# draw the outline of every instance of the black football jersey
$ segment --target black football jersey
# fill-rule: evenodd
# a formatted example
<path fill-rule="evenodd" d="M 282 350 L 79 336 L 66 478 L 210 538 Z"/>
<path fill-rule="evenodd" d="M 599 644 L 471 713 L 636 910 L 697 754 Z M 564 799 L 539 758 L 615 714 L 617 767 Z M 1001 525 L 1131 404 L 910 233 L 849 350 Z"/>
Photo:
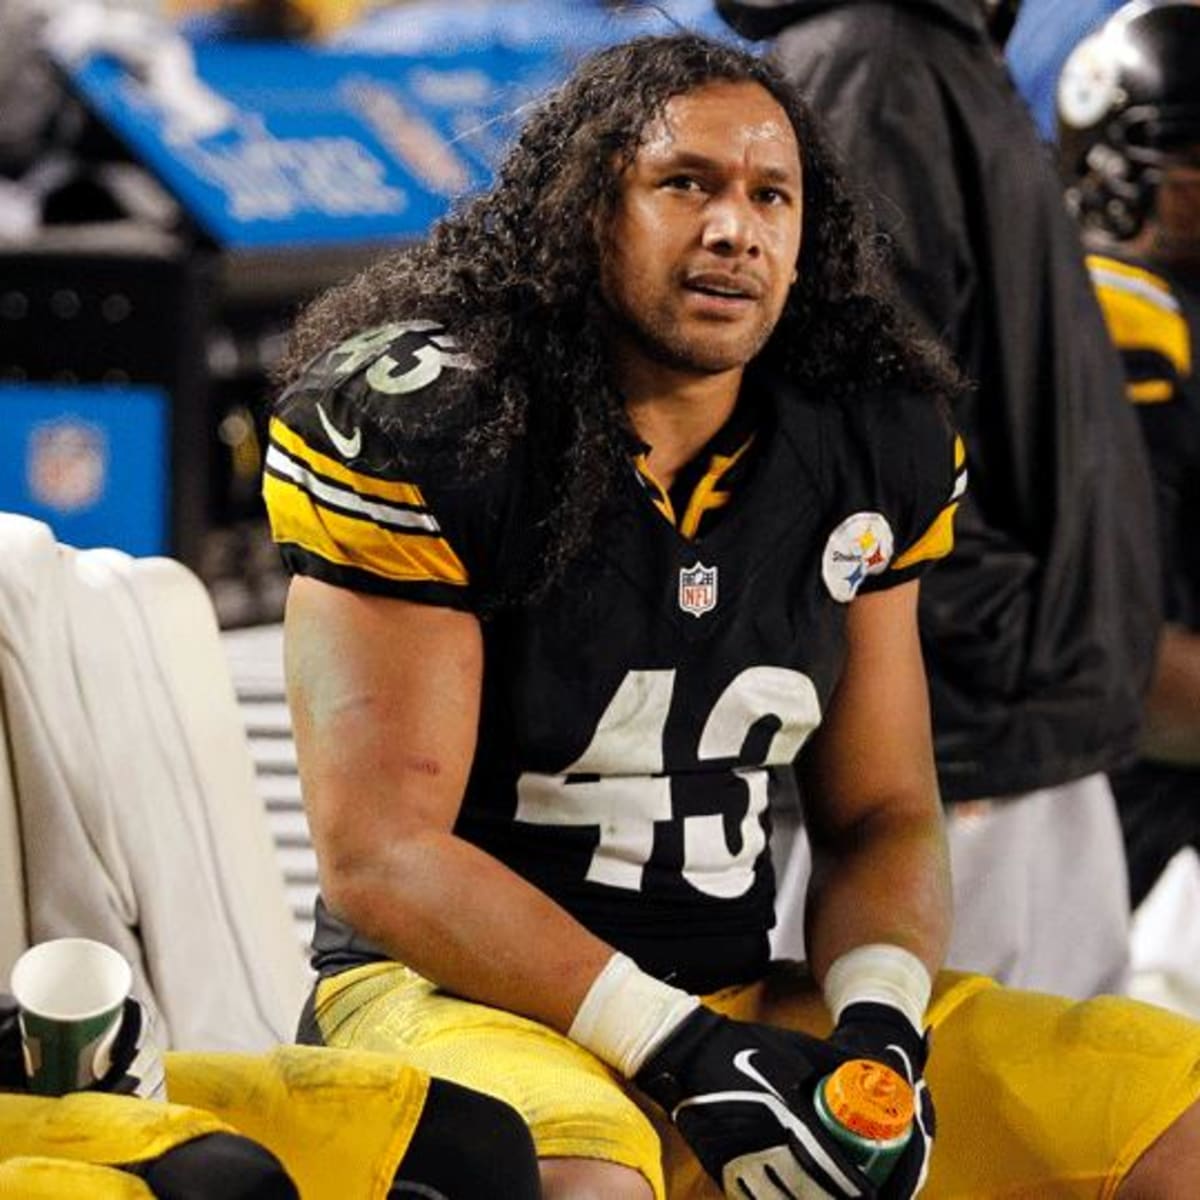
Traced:
<path fill-rule="evenodd" d="M 764 376 L 746 380 L 739 418 L 708 448 L 687 496 L 658 487 L 635 452 L 619 499 L 605 513 L 592 548 L 542 600 L 484 617 L 485 667 L 478 747 L 455 831 L 543 889 L 587 926 L 660 977 L 699 992 L 752 977 L 766 962 L 774 884 L 767 847 L 769 796 L 775 774 L 794 762 L 829 702 L 845 657 L 845 613 L 857 594 L 908 581 L 953 547 L 952 517 L 965 481 L 963 453 L 940 408 L 926 398 L 891 393 L 836 403 Z M 272 424 L 264 490 L 274 533 L 289 569 L 338 585 L 471 611 L 504 574 L 506 557 L 522 537 L 522 479 L 544 468 L 517 449 L 502 470 L 465 482 L 396 432 L 395 405 L 414 405 L 415 424 L 427 427 L 447 372 L 471 371 L 469 357 L 449 333 L 425 321 L 371 331 L 326 356 L 282 397 Z M 315 947 L 317 967 L 326 972 L 381 955 L 320 906 Z"/>
<path fill-rule="evenodd" d="M 1128 398 L 1135 406 L 1148 449 L 1155 482 L 1160 547 L 1164 577 L 1164 606 L 1167 619 L 1200 631 L 1200 547 L 1193 533 L 1200 518 L 1200 385 L 1195 358 L 1200 331 L 1200 293 L 1184 281 L 1134 263 L 1107 256 L 1091 255 L 1087 261 L 1110 333 L 1121 353 L 1126 372 Z"/>

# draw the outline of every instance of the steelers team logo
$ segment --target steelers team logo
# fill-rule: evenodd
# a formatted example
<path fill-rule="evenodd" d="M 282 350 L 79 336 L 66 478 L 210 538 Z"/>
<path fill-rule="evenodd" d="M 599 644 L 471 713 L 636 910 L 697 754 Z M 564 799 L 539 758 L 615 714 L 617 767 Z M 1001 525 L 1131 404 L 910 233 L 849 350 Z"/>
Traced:
<path fill-rule="evenodd" d="M 1099 122 L 1120 98 L 1119 70 L 1115 57 L 1102 34 L 1097 34 L 1083 40 L 1068 57 L 1059 76 L 1056 95 L 1058 112 L 1064 124 L 1074 128 L 1085 129 Z"/>
<path fill-rule="evenodd" d="M 858 512 L 844 519 L 829 535 L 822 557 L 822 577 L 833 599 L 840 603 L 850 603 L 865 579 L 886 569 L 893 555 L 894 543 L 893 534 L 887 519 L 880 512 Z"/>

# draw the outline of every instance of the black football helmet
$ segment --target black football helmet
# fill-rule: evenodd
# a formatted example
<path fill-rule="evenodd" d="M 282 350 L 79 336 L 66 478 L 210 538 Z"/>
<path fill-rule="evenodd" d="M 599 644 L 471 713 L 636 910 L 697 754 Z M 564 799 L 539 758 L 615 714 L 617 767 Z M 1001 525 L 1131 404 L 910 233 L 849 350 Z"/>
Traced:
<path fill-rule="evenodd" d="M 1077 45 L 1066 60 L 1057 85 L 1058 154 L 1070 205 L 1085 226 L 1097 227 L 1121 241 L 1137 234 L 1152 208 L 1164 158 L 1177 148 L 1200 145 L 1200 0 L 1136 0 L 1123 6 L 1096 32 Z"/>

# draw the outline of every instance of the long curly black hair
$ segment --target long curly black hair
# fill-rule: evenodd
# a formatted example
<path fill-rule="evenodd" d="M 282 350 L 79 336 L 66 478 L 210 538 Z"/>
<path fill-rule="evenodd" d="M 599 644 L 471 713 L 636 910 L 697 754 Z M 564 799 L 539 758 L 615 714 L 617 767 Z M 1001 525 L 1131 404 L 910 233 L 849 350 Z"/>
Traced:
<path fill-rule="evenodd" d="M 516 581 L 508 597 L 529 599 L 555 582 L 589 543 L 596 520 L 628 465 L 629 423 L 612 379 L 600 311 L 598 234 L 615 208 L 621 174 L 670 98 L 714 82 L 758 83 L 776 99 L 793 125 L 802 156 L 803 226 L 797 277 L 780 320 L 757 361 L 787 372 L 800 387 L 837 401 L 890 385 L 950 397 L 959 384 L 945 357 L 902 324 L 879 290 L 876 248 L 804 100 L 771 64 L 730 45 L 685 33 L 636 39 L 595 53 L 528 118 L 491 191 L 467 200 L 435 225 L 426 241 L 378 261 L 345 285 L 324 294 L 300 316 L 276 376 L 282 384 L 297 376 L 314 356 L 364 329 L 417 316 L 445 322 L 479 369 L 453 375 L 470 380 L 470 419 L 456 439 L 456 469 L 467 475 L 488 471 L 524 441 L 539 472 L 531 577 Z"/>

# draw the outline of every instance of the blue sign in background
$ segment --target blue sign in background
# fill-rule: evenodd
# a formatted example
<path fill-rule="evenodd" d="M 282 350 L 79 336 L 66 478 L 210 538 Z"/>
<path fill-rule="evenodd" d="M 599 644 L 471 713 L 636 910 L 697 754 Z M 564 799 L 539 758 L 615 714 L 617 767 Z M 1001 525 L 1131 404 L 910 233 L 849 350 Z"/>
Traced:
<path fill-rule="evenodd" d="M 714 9 L 713 0 L 657 0 L 613 6 L 602 0 L 454 0 L 409 0 L 404 6 L 383 6 L 337 34 L 332 45 L 357 49 L 427 54 L 490 46 L 551 50 L 562 56 L 562 74 L 567 73 L 574 58 L 603 46 L 644 34 L 667 34 L 686 29 L 729 40 L 738 40 Z"/>
<path fill-rule="evenodd" d="M 100 54 L 67 69 L 90 108 L 120 136 L 218 245 L 234 250 L 402 240 L 422 236 L 456 198 L 488 186 L 529 105 L 567 75 L 582 53 L 642 33 L 662 33 L 687 27 L 733 39 L 707 0 L 661 0 L 661 7 L 616 13 L 593 0 L 510 0 L 506 3 L 448 5 L 439 1 L 380 11 L 330 45 L 241 41 L 221 36 L 211 22 L 191 29 L 197 76 L 231 110 L 226 128 L 201 136 L 172 119 L 139 78 L 114 59 Z"/>
<path fill-rule="evenodd" d="M 455 197 L 483 187 L 516 126 L 522 106 L 544 89 L 556 74 L 551 55 L 534 51 L 500 49 L 431 58 L 326 52 L 289 44 L 213 43 L 196 47 L 197 74 L 234 109 L 229 127 L 203 138 L 173 131 L 170 117 L 147 94 L 141 82 L 112 58 L 96 57 L 72 72 L 77 86 L 95 112 L 118 133 L 218 244 L 235 249 L 397 239 L 421 235 Z"/>
<path fill-rule="evenodd" d="M 168 542 L 168 398 L 164 392 L 149 387 L 0 384 L 0 508 L 46 521 L 61 542 L 81 547 L 113 546 L 135 555 L 166 553 Z"/>

